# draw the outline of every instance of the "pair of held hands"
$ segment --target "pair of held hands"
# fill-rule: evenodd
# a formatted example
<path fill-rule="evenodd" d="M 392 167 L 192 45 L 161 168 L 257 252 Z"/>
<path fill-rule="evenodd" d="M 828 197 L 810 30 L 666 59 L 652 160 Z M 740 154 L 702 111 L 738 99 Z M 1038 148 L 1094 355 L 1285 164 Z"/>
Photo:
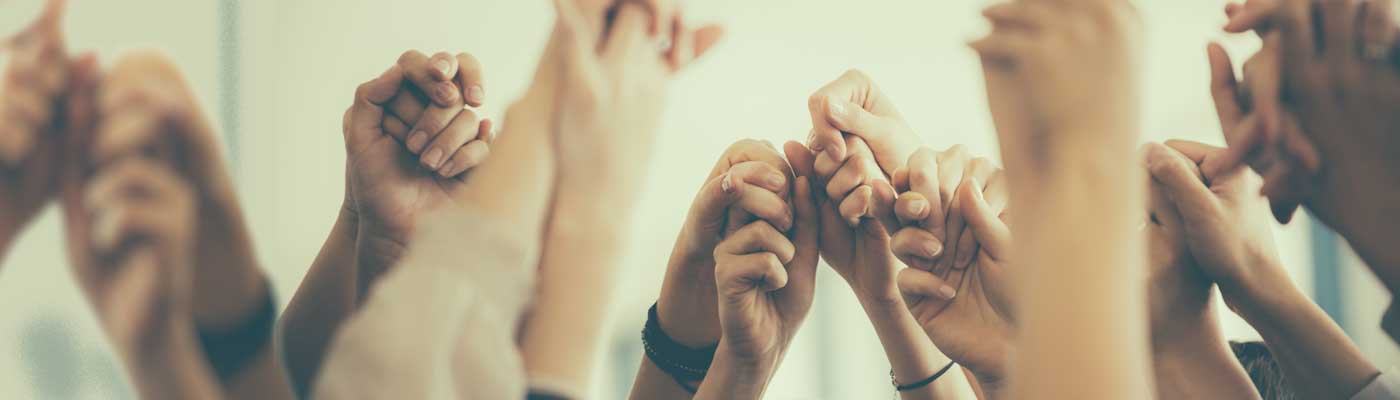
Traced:
<path fill-rule="evenodd" d="M 92 54 L 68 55 L 61 27 L 65 2 L 54 0 L 32 26 L 7 41 L 4 50 L 9 59 L 3 85 L 3 124 L 0 128 L 0 234 L 6 247 L 52 199 L 60 201 L 76 277 L 116 347 L 130 360 L 166 353 L 184 344 L 182 351 L 200 352 L 193 340 L 196 328 L 221 329 L 239 320 L 260 302 L 267 289 L 252 254 L 251 246 L 212 127 L 193 106 L 196 102 L 174 64 L 154 53 L 133 53 L 118 59 L 105 74 Z"/>

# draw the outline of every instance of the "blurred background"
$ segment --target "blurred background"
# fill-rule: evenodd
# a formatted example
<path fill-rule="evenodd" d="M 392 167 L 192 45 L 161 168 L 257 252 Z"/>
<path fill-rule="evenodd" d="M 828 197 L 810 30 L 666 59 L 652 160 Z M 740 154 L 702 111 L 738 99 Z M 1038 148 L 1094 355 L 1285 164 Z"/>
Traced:
<path fill-rule="evenodd" d="M 344 155 L 339 124 L 356 86 L 390 66 L 404 50 L 471 52 L 486 64 L 487 115 L 495 116 L 527 86 L 552 20 L 552 10 L 545 0 L 406 0 L 391 2 L 356 0 L 125 0 L 121 2 L 72 0 L 67 25 L 71 49 L 95 51 L 108 62 L 127 48 L 152 47 L 167 51 L 183 67 L 207 114 L 220 126 L 261 259 L 285 306 L 328 233 L 342 200 Z M 995 158 L 997 150 L 975 55 L 964 44 L 987 29 L 978 12 L 990 1 L 818 0 L 710 0 L 686 5 L 691 21 L 724 23 L 726 39 L 675 83 L 642 207 L 638 208 L 635 251 L 628 259 L 609 354 L 598 370 L 600 398 L 623 398 L 641 357 L 639 334 L 647 309 L 656 297 L 671 246 L 692 197 L 720 153 L 737 139 L 803 140 L 810 126 L 804 101 L 811 92 L 851 68 L 863 69 L 887 91 L 928 145 L 938 148 L 965 143 L 974 153 Z M 0 262 L 0 399 L 131 398 L 119 369 L 68 270 L 57 209 L 50 208 Z M 1223 42 L 1239 62 L 1259 46 L 1253 36 L 1221 34 L 1224 0 L 1139 1 L 1148 32 L 1146 137 L 1154 142 L 1176 137 L 1222 144 L 1209 93 L 1205 46 L 1211 39 Z M 771 399 L 836 399 L 893 397 L 886 361 L 868 321 L 843 280 L 824 268 L 814 310 L 768 393 Z M 1329 312 L 1381 369 L 1400 364 L 1400 353 L 1377 326 L 1389 296 L 1339 239 L 1305 217 L 1276 230 L 1279 247 L 1294 280 Z M 38 12 L 42 0 L 0 0 L 0 35 L 12 34 Z M 1253 339 L 1258 335 L 1221 305 L 1221 318 L 1231 339 Z"/>

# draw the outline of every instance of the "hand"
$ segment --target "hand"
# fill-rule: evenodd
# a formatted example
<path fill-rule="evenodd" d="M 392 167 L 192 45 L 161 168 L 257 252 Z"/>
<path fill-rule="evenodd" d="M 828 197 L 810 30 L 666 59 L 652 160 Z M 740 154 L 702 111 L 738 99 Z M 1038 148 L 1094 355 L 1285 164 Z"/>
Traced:
<path fill-rule="evenodd" d="M 810 96 L 808 104 L 813 126 L 808 145 L 815 153 L 826 156 L 819 158 L 820 162 L 832 163 L 846 160 L 851 154 L 842 133 L 848 133 L 863 139 L 873 153 L 874 158 L 886 175 L 892 175 L 922 142 L 908 125 L 893 103 L 866 74 L 854 69 L 848 71 Z"/>
<path fill-rule="evenodd" d="M 1024 162 L 1042 165 L 1047 156 L 1082 155 L 1085 143 L 1116 153 L 1135 146 L 1139 97 L 1138 82 L 1140 38 L 1136 11 L 1127 1 L 1079 1 L 1073 2 L 1020 1 L 990 6 L 983 13 L 993 23 L 993 33 L 971 45 L 982 56 L 990 100 L 1007 166 Z"/>
<path fill-rule="evenodd" d="M 810 309 L 814 297 L 816 265 L 818 259 L 817 242 L 818 220 L 809 175 L 799 175 L 794 186 L 796 221 L 790 237 L 765 221 L 757 221 L 743 227 L 725 239 L 715 250 L 716 268 L 715 277 L 719 295 L 719 318 L 723 331 L 720 347 L 728 350 L 727 356 L 767 365 L 770 373 L 776 368 Z"/>
<path fill-rule="evenodd" d="M 899 259 L 914 267 L 901 270 L 897 278 L 898 286 L 909 309 L 931 340 L 950 358 L 971 370 L 984 388 L 994 390 L 1000 387 L 1005 376 L 1012 330 L 1012 307 L 1008 277 L 1004 268 L 1011 235 L 1000 215 L 1005 203 L 1004 179 L 999 178 L 994 168 L 976 166 L 968 170 L 966 178 L 944 179 L 940 175 L 966 161 L 965 155 L 940 156 L 924 148 L 912 155 L 906 170 L 898 173 L 909 180 L 894 209 L 904 226 L 893 238 L 892 250 Z M 939 239 L 924 224 L 940 208 L 928 199 L 946 197 L 939 193 L 946 182 L 960 182 L 944 207 L 950 220 L 964 220 L 972 237 L 962 239 L 945 253 Z M 969 265 L 956 268 L 957 263 L 943 261 L 959 257 L 952 252 L 965 253 L 964 242 L 975 242 L 975 257 L 968 255 Z M 984 160 L 973 164 L 991 165 Z M 982 181 L 988 182 L 986 190 L 982 189 Z"/>
<path fill-rule="evenodd" d="M 1204 171 L 1212 171 L 1207 166 L 1220 162 L 1227 150 L 1195 142 L 1169 141 L 1166 146 L 1154 145 L 1148 148 L 1148 166 L 1153 178 L 1162 185 L 1182 219 L 1185 239 L 1192 258 L 1202 271 L 1220 287 L 1223 297 L 1232 308 L 1249 299 L 1245 286 L 1258 282 L 1270 282 L 1275 280 L 1262 278 L 1258 275 L 1283 273 L 1270 229 L 1265 199 L 1259 195 L 1260 177 L 1248 171 L 1237 170 L 1221 175 L 1197 175 L 1197 165 Z"/>
<path fill-rule="evenodd" d="M 69 62 L 64 46 L 61 23 L 65 1 L 50 0 L 43 14 L 36 23 L 13 38 L 5 39 L 0 48 L 10 53 L 3 81 L 0 85 L 0 148 L 0 248 L 4 248 L 23 228 L 27 226 L 58 189 L 57 181 L 60 167 L 58 156 L 63 140 L 60 131 L 63 126 L 56 124 L 59 114 L 59 101 L 67 90 Z"/>
<path fill-rule="evenodd" d="M 820 180 L 825 182 L 818 213 L 821 219 L 820 252 L 829 265 L 843 277 L 863 302 L 895 304 L 900 298 L 895 284 L 896 260 L 890 255 L 888 226 L 896 226 L 891 209 L 896 195 L 887 176 L 883 173 L 863 140 L 853 137 L 845 137 L 848 158 L 843 162 L 831 162 L 825 157 L 818 157 L 812 164 L 798 165 L 796 160 L 809 160 L 817 156 L 799 145 L 789 145 L 789 160 L 794 160 L 794 169 L 814 169 Z"/>
<path fill-rule="evenodd" d="M 671 254 L 657 306 L 659 322 L 665 332 L 679 343 L 696 348 L 713 345 L 720 340 L 720 327 L 716 308 L 717 294 L 714 284 L 714 250 L 722 238 L 744 226 L 761 219 L 786 232 L 793 224 L 793 213 L 788 203 L 792 173 L 787 163 L 770 144 L 753 140 L 742 140 L 730 146 L 712 170 L 694 201 Z"/>
<path fill-rule="evenodd" d="M 436 171 L 441 178 L 455 177 L 480 163 L 489 152 L 489 144 L 494 140 L 491 120 L 479 117 L 474 110 L 464 109 L 465 106 L 480 107 L 485 99 L 481 63 L 469 53 L 460 53 L 455 56 L 440 51 L 430 58 L 422 53 L 410 50 L 403 54 L 398 61 L 408 78 L 386 108 L 383 124 L 384 132 L 404 144 L 412 153 L 420 156 L 419 163 L 429 171 Z"/>
<path fill-rule="evenodd" d="M 406 110 L 404 104 L 413 104 L 414 86 L 405 89 L 417 77 L 440 73 L 427 72 L 436 68 L 409 52 L 395 65 L 379 77 L 360 86 L 354 103 L 346 112 L 343 126 L 346 145 L 349 188 L 348 200 L 359 213 L 358 250 L 361 254 L 360 284 L 362 293 L 401 254 L 421 216 L 452 203 L 455 194 L 459 194 L 464 185 L 463 178 L 450 173 L 475 166 L 483 160 L 487 151 L 486 141 L 475 140 L 453 151 L 451 170 L 446 174 L 418 166 L 418 157 L 406 151 L 390 132 L 399 118 L 411 118 L 412 110 Z M 451 116 L 451 121 L 438 137 L 470 138 L 483 137 L 489 140 L 490 121 L 479 121 L 472 110 L 462 110 Z M 420 112 L 417 124 L 430 124 L 434 110 L 430 108 Z M 480 76 L 480 72 L 457 71 L 457 76 Z M 475 66 L 472 61 L 457 64 L 467 68 Z M 388 110 L 395 105 L 400 107 L 395 115 Z M 437 81 L 438 87 L 452 84 Z M 471 57 L 457 57 L 469 61 Z"/>
<path fill-rule="evenodd" d="M 194 331 L 190 306 L 194 261 L 193 256 L 197 204 L 191 187 L 167 166 L 153 160 L 131 156 L 106 167 L 80 189 L 82 197 L 74 196 L 67 208 L 70 246 L 74 255 L 76 275 L 116 347 L 129 357 L 162 349 L 167 327 L 177 327 L 182 334 L 192 335 Z"/>
<path fill-rule="evenodd" d="M 220 329 L 242 319 L 260 304 L 269 288 L 254 256 L 250 237 L 219 147 L 218 137 L 206 119 L 195 107 L 196 101 L 173 62 L 154 52 L 134 52 L 117 60 L 102 79 L 100 96 L 93 100 L 94 86 L 72 96 L 89 100 L 70 100 L 70 118 L 77 134 L 69 136 L 71 168 L 77 173 L 99 169 L 117 160 L 136 155 L 151 155 L 169 162 L 191 186 L 196 198 L 199 224 L 194 236 L 195 254 L 200 261 L 194 272 L 193 307 L 195 323 L 202 328 Z"/>
<path fill-rule="evenodd" d="M 556 0 L 559 25 L 557 30 L 563 37 L 563 84 L 555 129 L 558 179 L 561 195 L 577 192 L 598 198 L 599 194 L 621 196 L 622 204 L 608 202 L 609 208 L 627 210 L 629 201 L 640 187 L 653 144 L 669 81 L 682 67 L 668 63 L 653 37 L 647 34 L 648 15 L 645 9 L 629 2 L 621 3 L 606 38 L 592 27 L 597 24 L 570 0 Z M 686 60 L 703 55 L 719 38 L 721 31 L 717 26 L 707 26 L 693 32 L 680 23 L 670 34 Z"/>

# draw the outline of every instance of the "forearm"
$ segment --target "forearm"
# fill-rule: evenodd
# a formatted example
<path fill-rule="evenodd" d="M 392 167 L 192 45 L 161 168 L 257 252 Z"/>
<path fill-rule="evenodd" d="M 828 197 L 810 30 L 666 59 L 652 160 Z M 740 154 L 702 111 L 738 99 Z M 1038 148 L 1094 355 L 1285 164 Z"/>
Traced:
<path fill-rule="evenodd" d="M 285 311 L 280 328 L 280 349 L 296 392 L 303 396 L 308 393 L 331 340 L 342 321 L 354 312 L 357 295 L 357 288 L 355 266 L 355 245 L 359 220 L 353 212 L 343 208 L 320 252 Z"/>
<path fill-rule="evenodd" d="M 761 399 L 781 359 L 781 355 L 775 360 L 759 360 L 743 359 L 732 356 L 732 352 L 728 350 L 725 342 L 721 340 L 709 373 L 697 392 L 694 399 Z"/>
<path fill-rule="evenodd" d="M 542 237 L 554 180 L 554 163 L 550 128 L 553 107 L 547 101 L 527 99 L 513 104 L 507 112 L 504 130 L 492 147 L 491 156 L 473 171 L 467 190 L 467 202 L 476 208 L 489 211 L 505 220 L 514 221 L 516 229 L 510 233 L 513 239 L 525 241 L 537 241 Z"/>
<path fill-rule="evenodd" d="M 904 384 L 921 381 L 931 376 L 949 363 L 949 359 L 937 349 L 901 301 L 890 302 L 861 299 L 861 303 L 873 326 L 891 366 L 895 380 Z M 925 399 L 969 399 L 974 398 L 959 369 L 953 368 L 930 384 L 921 388 L 899 392 L 900 398 L 904 400 Z"/>
<path fill-rule="evenodd" d="M 601 355 L 610 318 L 613 295 L 626 245 L 627 219 L 610 212 L 602 202 L 586 194 L 573 195 L 562 190 L 557 199 L 542 253 L 536 301 L 525 327 L 522 349 L 531 381 L 539 381 L 566 386 L 586 394 Z"/>
<path fill-rule="evenodd" d="M 629 395 L 629 399 L 643 400 L 648 399 L 687 399 L 693 396 L 690 392 L 683 388 L 671 377 L 657 367 L 647 358 L 643 355 L 640 367 Z M 701 382 L 691 382 L 692 388 L 700 386 Z"/>
<path fill-rule="evenodd" d="M 1359 349 L 1324 311 L 1309 299 L 1285 276 L 1271 276 L 1248 282 L 1248 288 L 1238 291 L 1245 300 L 1235 302 L 1235 310 L 1260 333 L 1292 388 L 1305 398 L 1349 398 L 1380 374 L 1379 370 L 1365 358 Z M 1282 271 L 1281 267 L 1274 265 L 1275 270 Z"/>
<path fill-rule="evenodd" d="M 171 322 L 153 342 L 159 342 L 156 348 L 136 351 L 124 358 L 133 384 L 141 399 L 218 399 L 223 397 L 220 393 L 220 385 L 207 363 L 188 323 Z"/>
<path fill-rule="evenodd" d="M 1017 238 L 1012 257 L 1018 265 L 1020 330 L 1017 336 L 1018 362 L 1012 364 L 1012 398 L 1147 398 L 1152 397 L 1146 314 L 1144 238 L 1139 228 L 1143 220 L 1144 186 L 1141 169 L 1133 160 L 1131 148 L 1116 153 L 1113 148 L 1085 150 L 1082 155 L 1066 151 L 1032 175 L 1032 170 L 1007 171 L 1021 175 L 1012 182 L 1013 236 Z"/>

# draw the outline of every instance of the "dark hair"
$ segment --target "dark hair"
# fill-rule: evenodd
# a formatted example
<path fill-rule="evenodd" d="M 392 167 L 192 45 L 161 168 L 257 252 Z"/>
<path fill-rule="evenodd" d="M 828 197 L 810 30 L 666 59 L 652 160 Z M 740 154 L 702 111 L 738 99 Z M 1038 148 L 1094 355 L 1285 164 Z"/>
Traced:
<path fill-rule="evenodd" d="M 1230 341 L 1229 344 L 1233 352 L 1252 381 L 1263 400 L 1294 400 L 1299 397 L 1287 386 L 1283 375 L 1269 349 L 1263 342 L 1256 341 L 1242 342 Z"/>

